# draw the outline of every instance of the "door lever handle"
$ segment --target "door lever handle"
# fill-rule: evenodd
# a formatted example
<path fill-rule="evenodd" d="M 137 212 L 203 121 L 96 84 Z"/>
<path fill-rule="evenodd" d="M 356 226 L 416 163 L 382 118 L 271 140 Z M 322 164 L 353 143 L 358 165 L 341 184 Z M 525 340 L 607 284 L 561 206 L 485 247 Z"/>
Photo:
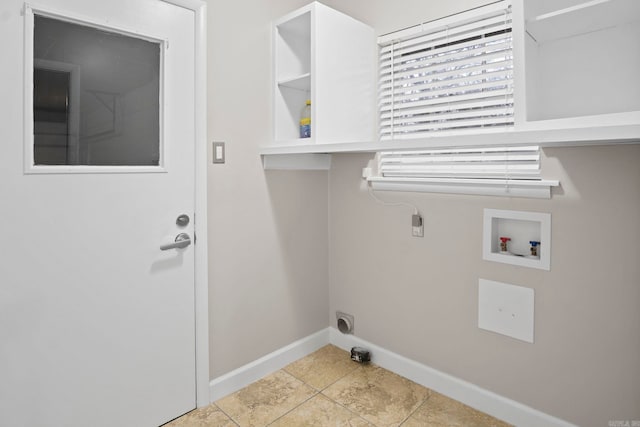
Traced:
<path fill-rule="evenodd" d="M 191 240 L 188 234 L 184 233 L 179 233 L 176 237 L 174 242 L 160 246 L 160 249 L 164 251 L 172 249 L 181 249 L 186 247 L 191 244 Z"/>

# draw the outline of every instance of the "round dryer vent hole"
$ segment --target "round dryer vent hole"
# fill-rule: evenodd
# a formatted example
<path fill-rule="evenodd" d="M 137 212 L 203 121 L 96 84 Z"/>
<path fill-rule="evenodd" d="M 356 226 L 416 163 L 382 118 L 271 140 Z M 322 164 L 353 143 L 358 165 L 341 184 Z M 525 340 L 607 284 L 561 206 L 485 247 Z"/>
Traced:
<path fill-rule="evenodd" d="M 353 334 L 354 320 L 354 316 L 344 313 L 340 312 L 336 312 L 337 323 L 337 327 L 340 332 L 344 334 Z"/>

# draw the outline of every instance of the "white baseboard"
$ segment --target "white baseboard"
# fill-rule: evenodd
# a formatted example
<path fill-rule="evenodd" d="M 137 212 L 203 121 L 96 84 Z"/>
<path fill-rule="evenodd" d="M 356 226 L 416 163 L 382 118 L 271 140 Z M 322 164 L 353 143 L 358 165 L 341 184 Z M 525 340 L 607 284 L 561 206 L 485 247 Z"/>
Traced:
<path fill-rule="evenodd" d="M 330 329 L 326 328 L 311 335 L 286 346 L 250 363 L 210 381 L 210 401 L 213 402 L 235 392 L 260 379 L 286 366 L 291 363 L 312 353 L 330 342 Z"/>
<path fill-rule="evenodd" d="M 557 427 L 575 427 L 574 425 L 502 396 L 450 375 L 414 361 L 351 335 L 342 334 L 336 328 L 330 328 L 330 343 L 347 351 L 356 346 L 363 347 L 370 351 L 373 363 L 424 386 L 502 420 L 520 427 L 538 427 L 542 426 Z"/>
<path fill-rule="evenodd" d="M 407 358 L 352 335 L 344 335 L 332 326 L 297 341 L 233 371 L 214 379 L 210 383 L 210 398 L 213 402 L 239 390 L 256 381 L 274 372 L 330 343 L 347 351 L 356 346 L 364 347 L 371 352 L 372 362 L 388 370 L 495 417 L 520 427 L 576 427 L 570 423 L 484 389 L 475 385 Z"/>

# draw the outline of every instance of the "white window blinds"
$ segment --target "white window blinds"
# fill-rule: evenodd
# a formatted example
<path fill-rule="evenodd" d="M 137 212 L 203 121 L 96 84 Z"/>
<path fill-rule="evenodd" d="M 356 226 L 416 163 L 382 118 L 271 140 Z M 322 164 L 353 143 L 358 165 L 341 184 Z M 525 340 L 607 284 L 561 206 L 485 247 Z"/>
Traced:
<path fill-rule="evenodd" d="M 377 153 L 378 173 L 374 176 L 368 176 L 367 179 L 374 190 L 452 193 L 519 197 L 551 198 L 551 187 L 559 185 L 558 181 L 542 180 L 540 166 L 541 154 L 539 146 L 516 146 L 514 147 L 498 147 L 454 148 L 407 151 L 386 151 Z"/>
<path fill-rule="evenodd" d="M 513 87 L 512 28 L 511 7 L 508 1 L 500 1 L 493 4 L 387 35 L 379 38 L 379 90 L 380 136 L 382 140 L 415 138 L 422 137 L 434 131 L 445 131 L 513 126 Z"/>
<path fill-rule="evenodd" d="M 540 179 L 540 151 L 538 146 L 519 146 L 515 147 L 490 147 L 409 151 L 390 151 L 378 153 L 379 171 L 382 177 L 450 178 L 475 179 L 479 178 L 490 179 Z"/>

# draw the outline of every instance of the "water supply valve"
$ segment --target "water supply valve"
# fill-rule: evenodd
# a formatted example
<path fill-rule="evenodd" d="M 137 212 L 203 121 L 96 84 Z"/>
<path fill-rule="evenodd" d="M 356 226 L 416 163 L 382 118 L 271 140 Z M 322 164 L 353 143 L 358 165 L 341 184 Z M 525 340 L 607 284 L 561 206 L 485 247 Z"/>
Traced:
<path fill-rule="evenodd" d="M 530 249 L 530 253 L 532 257 L 538 257 L 538 247 L 540 244 L 540 242 L 538 241 L 531 241 L 529 242 L 531 246 Z"/>
<path fill-rule="evenodd" d="M 507 242 L 511 240 L 511 238 L 507 237 L 500 237 L 500 251 L 503 252 L 508 252 L 508 249 Z"/>

